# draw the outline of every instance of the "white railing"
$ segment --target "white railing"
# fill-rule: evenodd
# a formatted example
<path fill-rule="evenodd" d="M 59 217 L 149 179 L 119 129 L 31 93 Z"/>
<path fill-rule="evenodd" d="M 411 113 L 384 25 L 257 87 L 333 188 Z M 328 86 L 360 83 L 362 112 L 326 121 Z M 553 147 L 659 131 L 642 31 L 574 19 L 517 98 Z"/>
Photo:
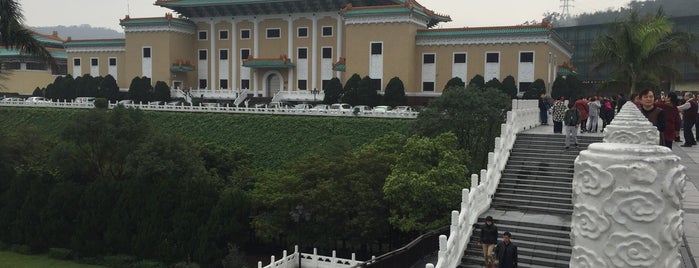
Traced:
<path fill-rule="evenodd" d="M 317 91 L 314 96 L 313 91 L 307 90 L 297 90 L 295 91 L 282 91 L 278 92 L 280 101 L 305 101 L 309 102 L 314 101 L 322 101 L 324 98 L 324 91 Z"/>
<path fill-rule="evenodd" d="M 262 267 L 262 261 L 258 262 L 258 268 L 299 268 L 299 264 L 305 268 L 348 268 L 363 263 L 363 262 L 355 260 L 355 255 L 353 252 L 351 259 L 345 259 L 336 257 L 336 251 L 332 251 L 332 256 L 322 256 L 317 254 L 317 249 L 314 249 L 312 254 L 300 253 L 297 246 L 295 246 L 295 251 L 292 255 L 287 255 L 287 250 L 283 251 L 281 260 L 276 260 L 275 256 L 271 256 L 270 264 Z M 299 261 L 299 253 L 300 255 L 300 264 Z"/>
<path fill-rule="evenodd" d="M 362 117 L 385 118 L 416 119 L 419 112 L 399 112 L 395 111 L 379 112 L 363 112 L 355 114 L 353 111 L 341 110 L 322 110 L 302 109 L 280 108 L 252 108 L 244 107 L 216 106 L 213 102 L 212 105 L 189 106 L 184 104 L 176 106 L 172 105 L 131 104 L 122 104 L 124 107 L 155 111 L 188 112 L 232 113 L 250 114 L 294 115 L 344 117 Z M 0 102 L 0 106 L 29 107 L 77 108 L 94 108 L 94 103 L 58 102 L 36 102 L 14 101 L 12 102 Z M 108 107 L 112 109 L 118 105 L 115 103 L 110 103 Z"/>
<path fill-rule="evenodd" d="M 462 189 L 462 198 L 460 211 L 455 210 L 451 212 L 451 223 L 449 236 L 441 235 L 439 241 L 438 261 L 436 265 L 426 264 L 427 268 L 456 268 L 460 263 L 479 216 L 490 208 L 493 196 L 497 187 L 515 141 L 517 133 L 539 125 L 538 119 L 539 114 L 537 100 L 512 100 L 513 110 L 507 112 L 506 123 L 501 125 L 501 135 L 496 138 L 494 151 L 489 153 L 487 168 L 480 171 L 480 176 L 474 173 L 471 177 L 471 189 Z"/>
<path fill-rule="evenodd" d="M 235 89 L 217 89 L 219 90 L 211 89 L 189 89 L 188 92 L 192 97 L 198 98 L 203 97 L 207 99 L 219 99 L 232 100 L 237 98 L 241 90 Z M 171 96 L 175 96 L 172 94 L 175 93 L 171 91 Z"/>
<path fill-rule="evenodd" d="M 242 89 L 234 101 L 234 106 L 238 106 L 246 100 L 250 91 L 249 89 Z"/>

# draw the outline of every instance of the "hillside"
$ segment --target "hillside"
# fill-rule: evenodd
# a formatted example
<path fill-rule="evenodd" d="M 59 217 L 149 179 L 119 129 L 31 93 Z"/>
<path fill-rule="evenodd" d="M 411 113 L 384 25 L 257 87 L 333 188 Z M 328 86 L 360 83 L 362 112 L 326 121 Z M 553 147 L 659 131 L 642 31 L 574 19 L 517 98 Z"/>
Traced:
<path fill-rule="evenodd" d="M 29 26 L 29 28 L 39 33 L 50 35 L 55 31 L 57 32 L 59 37 L 63 39 L 70 37 L 75 40 L 76 39 L 96 39 L 119 38 L 124 38 L 124 33 L 111 29 L 107 28 L 97 27 L 92 27 L 88 24 L 67 26 L 60 25 L 58 26 L 36 26 L 38 27 Z"/>
<path fill-rule="evenodd" d="M 311 148 L 333 137 L 343 136 L 355 147 L 368 142 L 391 131 L 408 134 L 412 126 L 413 120 L 391 119 L 294 116 L 254 115 L 234 114 L 176 113 L 145 111 L 144 113 L 153 126 L 165 132 L 182 136 L 199 143 L 210 142 L 226 146 L 235 146 L 243 148 L 253 154 L 253 161 L 259 166 L 267 168 L 277 167 L 290 160 L 301 156 Z M 69 109 L 25 108 L 0 107 L 0 125 L 8 129 L 30 126 L 45 132 L 59 135 L 66 122 L 79 119 L 88 110 Z"/>

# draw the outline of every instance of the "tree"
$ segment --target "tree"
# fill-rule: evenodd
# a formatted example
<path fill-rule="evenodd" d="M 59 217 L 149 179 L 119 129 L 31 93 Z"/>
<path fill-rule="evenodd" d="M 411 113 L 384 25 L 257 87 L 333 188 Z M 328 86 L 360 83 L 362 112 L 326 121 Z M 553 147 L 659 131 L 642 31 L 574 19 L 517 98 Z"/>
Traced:
<path fill-rule="evenodd" d="M 500 90 L 509 96 L 513 99 L 517 97 L 518 90 L 517 87 L 514 77 L 512 75 L 508 75 L 503 81 Z"/>
<path fill-rule="evenodd" d="M 41 88 L 37 87 L 36 87 L 32 94 L 32 96 L 44 96 L 44 92 Z"/>
<path fill-rule="evenodd" d="M 477 88 L 483 88 L 485 85 L 485 81 L 483 76 L 479 74 L 477 74 L 469 81 L 468 88 L 474 87 Z"/>
<path fill-rule="evenodd" d="M 129 94 L 129 98 L 136 102 L 147 102 L 151 99 L 152 87 L 150 84 L 150 79 L 146 77 L 134 77 L 131 82 L 128 93 Z"/>
<path fill-rule="evenodd" d="M 161 81 L 157 81 L 153 92 L 153 96 L 152 100 L 159 101 L 166 101 L 164 102 L 170 101 L 170 89 L 168 85 L 165 82 Z"/>
<path fill-rule="evenodd" d="M 381 99 L 377 92 L 381 88 L 376 88 L 376 84 L 374 82 L 369 76 L 365 76 L 360 82 L 357 92 L 357 101 L 354 103 L 348 103 L 353 106 L 355 105 L 362 104 L 367 105 L 372 107 L 378 105 Z"/>
<path fill-rule="evenodd" d="M 511 109 L 511 98 L 504 94 L 498 89 L 492 89 L 476 90 L 474 86 L 467 88 L 453 88 L 444 92 L 441 96 L 430 101 L 427 107 L 420 112 L 415 125 L 417 133 L 429 137 L 435 137 L 442 133 L 451 132 L 456 135 L 458 148 L 468 149 L 474 164 L 468 168 L 474 170 L 480 170 L 487 162 L 487 153 L 494 148 L 494 138 L 499 135 L 500 127 L 505 118 L 505 112 Z"/>
<path fill-rule="evenodd" d="M 464 149 L 458 149 L 457 138 L 453 133 L 444 133 L 432 138 L 414 136 L 409 138 L 398 158 L 395 165 L 384 186 L 384 193 L 390 205 L 390 223 L 398 229 L 405 232 L 424 232 L 449 224 L 449 214 L 443 212 L 458 207 L 462 189 L 470 186 L 469 181 L 465 179 L 469 172 L 467 165 L 469 161 L 468 154 Z"/>
<path fill-rule="evenodd" d="M 494 78 L 490 80 L 485 84 L 485 87 L 489 88 L 500 89 L 502 87 L 502 83 L 496 78 Z"/>
<path fill-rule="evenodd" d="M 571 95 L 571 97 L 576 96 L 580 96 L 584 95 L 582 81 L 579 80 L 576 75 L 568 75 L 565 80 L 569 91 Z"/>
<path fill-rule="evenodd" d="M 21 11 L 21 5 L 18 1 L 12 0 L 0 0 L 0 45 L 12 49 L 17 49 L 23 54 L 31 56 L 49 64 L 53 70 L 59 70 L 58 64 L 51 54 L 39 41 L 35 39 L 32 32 L 24 27 L 24 17 Z"/>
<path fill-rule="evenodd" d="M 577 95 L 573 95 L 571 91 L 569 90 L 568 83 L 565 78 L 564 78 L 560 75 L 556 77 L 552 86 L 552 90 L 551 97 L 555 99 L 559 99 L 560 97 L 564 97 L 567 99 L 574 99 Z"/>
<path fill-rule="evenodd" d="M 536 99 L 540 98 L 540 95 L 546 93 L 546 89 L 545 82 L 541 79 L 536 79 L 530 86 L 528 90 L 524 93 L 523 98 L 524 99 Z"/>
<path fill-rule="evenodd" d="M 119 92 L 119 88 L 116 81 L 113 76 L 109 75 L 106 76 L 100 81 L 99 90 L 98 96 L 103 97 L 110 101 L 117 101 L 118 99 Z"/>
<path fill-rule="evenodd" d="M 465 87 L 465 82 L 459 77 L 452 77 L 446 84 L 444 90 L 454 87 Z"/>
<path fill-rule="evenodd" d="M 675 64 L 680 59 L 689 59 L 695 66 L 699 66 L 699 55 L 691 48 L 692 38 L 687 32 L 674 31 L 671 23 L 660 9 L 655 15 L 640 15 L 638 10 L 632 10 L 627 20 L 612 24 L 609 34 L 598 39 L 592 46 L 593 61 L 597 63 L 593 70 L 598 70 L 607 68 L 611 69 L 613 78 L 626 81 L 629 95 L 638 91 L 638 84 L 643 80 L 657 81 L 674 79 L 679 76 Z"/>
<path fill-rule="evenodd" d="M 361 80 L 362 80 L 361 76 L 358 75 L 360 74 L 355 73 L 348 79 L 344 86 L 341 98 L 342 102 L 351 104 L 353 103 L 357 103 L 359 85 Z"/>
<path fill-rule="evenodd" d="M 343 90 L 342 85 L 342 84 L 339 78 L 335 77 L 333 77 L 328 83 L 325 89 L 324 90 L 324 96 L 323 103 L 327 104 L 331 104 L 336 103 L 341 99 Z"/>
<path fill-rule="evenodd" d="M 405 90 L 403 82 L 397 77 L 393 77 L 388 83 L 385 89 L 385 92 L 383 98 L 383 104 L 390 106 L 396 106 L 405 105 L 406 101 Z"/>

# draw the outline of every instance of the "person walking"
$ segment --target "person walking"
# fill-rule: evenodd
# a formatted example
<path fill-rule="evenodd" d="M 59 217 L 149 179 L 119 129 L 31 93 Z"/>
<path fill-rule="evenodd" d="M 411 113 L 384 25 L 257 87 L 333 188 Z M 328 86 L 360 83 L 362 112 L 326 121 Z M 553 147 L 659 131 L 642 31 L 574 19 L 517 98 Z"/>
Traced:
<path fill-rule="evenodd" d="M 682 125 L 684 135 L 685 143 L 679 146 L 684 147 L 690 147 L 697 144 L 692 129 L 695 125 L 697 121 L 697 113 L 699 109 L 697 101 L 694 99 L 694 95 L 690 92 L 686 92 L 684 95 L 684 99 L 687 101 L 684 104 L 677 107 L 679 111 L 682 111 L 683 121 L 683 127 Z M 699 129 L 697 134 L 699 135 Z"/>
<path fill-rule="evenodd" d="M 674 92 L 670 92 L 667 97 L 661 99 L 654 105 L 662 109 L 665 113 L 665 130 L 661 134 L 664 141 L 664 145 L 672 150 L 672 145 L 674 140 L 680 129 L 680 116 L 679 111 L 676 106 L 678 102 L 678 96 Z"/>
<path fill-rule="evenodd" d="M 588 119 L 587 123 L 586 128 L 590 133 L 594 133 L 597 132 L 598 124 L 598 120 L 600 112 L 601 105 L 597 97 L 593 96 L 592 96 L 589 103 L 588 104 Z"/>
<path fill-rule="evenodd" d="M 588 114 L 589 108 L 587 99 L 586 99 L 581 96 L 575 101 L 574 105 L 575 109 L 577 109 L 580 113 L 581 122 L 580 129 L 580 133 L 583 133 L 588 131 L 589 130 L 585 129 L 588 116 Z"/>
<path fill-rule="evenodd" d="M 548 125 L 548 111 L 550 107 L 550 105 L 547 99 L 545 94 L 541 94 L 538 102 L 538 106 L 540 110 L 540 120 L 542 125 Z"/>
<path fill-rule="evenodd" d="M 484 225 L 481 226 L 481 230 L 478 244 L 482 245 L 483 255 L 486 268 L 494 263 L 493 254 L 494 247 L 497 242 L 498 236 L 498 231 L 491 216 L 487 216 Z"/>
<path fill-rule="evenodd" d="M 495 255 L 497 260 L 499 264 L 499 268 L 518 268 L 518 258 L 517 245 L 511 241 L 511 233 L 506 231 L 503 235 L 503 240 L 496 245 L 495 251 Z"/>
<path fill-rule="evenodd" d="M 618 98 L 616 102 L 616 112 L 619 113 L 622 107 L 626 102 L 627 101 L 623 93 L 619 93 L 618 96 Z"/>
<path fill-rule="evenodd" d="M 563 125 L 563 119 L 566 111 L 565 98 L 561 96 L 554 104 L 552 108 L 552 118 L 554 127 L 553 128 L 553 132 L 556 133 L 562 133 Z"/>
<path fill-rule="evenodd" d="M 573 140 L 576 148 L 578 147 L 577 134 L 577 128 L 581 123 L 581 116 L 579 111 L 574 108 L 574 103 L 568 103 L 568 110 L 565 112 L 563 121 L 565 126 L 565 136 L 566 134 L 565 143 L 565 150 L 569 150 L 571 138 Z"/>
<path fill-rule="evenodd" d="M 609 99 L 605 98 L 604 98 L 601 103 L 600 116 L 599 116 L 603 123 L 603 126 L 601 131 L 604 131 L 604 129 L 613 119 L 615 114 L 614 109 L 612 103 Z"/>

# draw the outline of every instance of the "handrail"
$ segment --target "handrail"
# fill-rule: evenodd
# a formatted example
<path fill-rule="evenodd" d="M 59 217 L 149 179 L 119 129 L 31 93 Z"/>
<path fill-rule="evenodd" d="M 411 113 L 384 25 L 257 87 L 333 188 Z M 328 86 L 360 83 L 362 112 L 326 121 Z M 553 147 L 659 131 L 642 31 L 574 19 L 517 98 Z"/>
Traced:
<path fill-rule="evenodd" d="M 449 231 L 449 226 L 444 226 L 444 227 L 431 231 L 421 235 L 404 246 L 395 250 L 371 259 L 357 265 L 351 267 L 349 268 L 372 267 L 376 267 L 399 268 L 408 267 L 429 253 L 432 253 L 438 250 L 437 244 L 432 241 L 427 241 L 436 238 L 437 240 L 439 235 Z"/>

